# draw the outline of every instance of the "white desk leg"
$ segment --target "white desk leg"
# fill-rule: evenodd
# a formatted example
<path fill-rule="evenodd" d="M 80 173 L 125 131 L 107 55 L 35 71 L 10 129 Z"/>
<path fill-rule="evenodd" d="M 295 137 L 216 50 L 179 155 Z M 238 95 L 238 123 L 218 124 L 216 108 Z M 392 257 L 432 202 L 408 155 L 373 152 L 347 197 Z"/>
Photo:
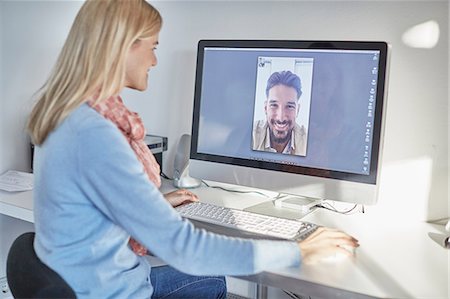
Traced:
<path fill-rule="evenodd" d="M 264 285 L 258 284 L 256 286 L 256 299 L 267 299 L 268 287 Z"/>

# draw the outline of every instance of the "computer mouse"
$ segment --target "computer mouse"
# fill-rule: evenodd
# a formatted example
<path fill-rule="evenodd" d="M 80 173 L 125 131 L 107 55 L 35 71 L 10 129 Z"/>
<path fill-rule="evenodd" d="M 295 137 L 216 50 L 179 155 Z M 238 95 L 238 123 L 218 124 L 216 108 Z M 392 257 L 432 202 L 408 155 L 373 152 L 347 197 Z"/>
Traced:
<path fill-rule="evenodd" d="M 345 245 L 340 245 L 340 247 L 348 251 L 352 255 L 349 255 L 339 251 L 335 252 L 335 253 L 321 259 L 321 262 L 328 263 L 334 263 L 343 261 L 354 256 L 355 252 L 355 248 L 351 246 Z"/>

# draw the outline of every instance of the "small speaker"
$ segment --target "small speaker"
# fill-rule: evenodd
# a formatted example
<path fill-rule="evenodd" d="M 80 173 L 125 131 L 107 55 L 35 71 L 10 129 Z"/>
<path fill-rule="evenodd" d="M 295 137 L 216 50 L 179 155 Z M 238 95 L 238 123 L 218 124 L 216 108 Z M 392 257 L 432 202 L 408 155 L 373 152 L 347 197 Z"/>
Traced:
<path fill-rule="evenodd" d="M 174 180 L 174 186 L 178 188 L 195 188 L 201 186 L 201 180 L 193 178 L 189 176 L 189 165 L 190 149 L 190 145 L 191 139 L 189 134 L 185 134 L 181 136 L 178 144 L 174 162 L 174 172 L 173 176 Z"/>

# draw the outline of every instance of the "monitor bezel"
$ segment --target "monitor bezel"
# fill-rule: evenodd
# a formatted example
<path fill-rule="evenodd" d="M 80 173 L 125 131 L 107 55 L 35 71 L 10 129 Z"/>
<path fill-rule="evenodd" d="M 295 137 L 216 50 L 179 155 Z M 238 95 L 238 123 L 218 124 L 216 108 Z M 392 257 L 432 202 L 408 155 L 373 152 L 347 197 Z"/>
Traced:
<path fill-rule="evenodd" d="M 262 169 L 310 176 L 376 185 L 378 176 L 378 164 L 380 158 L 381 146 L 383 111 L 385 104 L 386 74 L 387 68 L 388 44 L 383 41 L 312 41 L 290 40 L 200 40 L 198 44 L 197 55 L 197 64 L 195 82 L 193 115 L 191 139 L 190 159 Z M 198 152 L 198 133 L 199 127 L 204 55 L 206 48 L 261 48 L 284 49 L 331 50 L 371 50 L 380 51 L 377 84 L 376 100 L 373 129 L 372 144 L 369 175 L 360 174 L 302 166 L 239 158 L 226 156 L 221 156 Z"/>

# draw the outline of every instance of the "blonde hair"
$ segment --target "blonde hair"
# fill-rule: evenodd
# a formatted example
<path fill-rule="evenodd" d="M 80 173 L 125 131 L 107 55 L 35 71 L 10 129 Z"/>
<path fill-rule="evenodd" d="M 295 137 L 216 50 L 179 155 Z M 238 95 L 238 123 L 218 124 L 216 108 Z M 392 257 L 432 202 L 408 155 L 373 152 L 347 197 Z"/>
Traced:
<path fill-rule="evenodd" d="M 162 19 L 158 11 L 144 0 L 87 0 L 83 5 L 77 15 L 54 68 L 47 81 L 41 89 L 36 104 L 31 112 L 27 128 L 34 144 L 39 145 L 43 143 L 52 130 L 56 128 L 71 112 L 89 99 L 94 96 L 97 103 L 119 93 L 120 89 L 125 85 L 125 65 L 127 53 L 134 42 L 151 37 L 161 31 Z"/>

